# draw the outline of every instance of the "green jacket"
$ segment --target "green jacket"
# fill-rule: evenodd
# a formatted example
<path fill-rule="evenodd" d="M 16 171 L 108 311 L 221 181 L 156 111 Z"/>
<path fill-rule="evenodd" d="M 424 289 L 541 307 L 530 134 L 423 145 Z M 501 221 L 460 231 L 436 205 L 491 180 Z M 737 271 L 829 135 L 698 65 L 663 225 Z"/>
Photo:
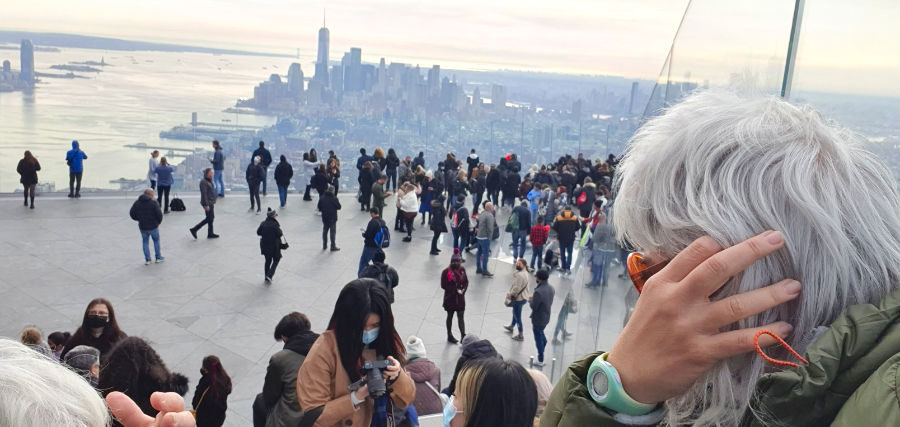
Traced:
<path fill-rule="evenodd" d="M 756 389 L 761 402 L 753 407 L 766 408 L 768 416 L 784 425 L 797 426 L 900 426 L 900 291 L 894 291 L 883 299 L 878 306 L 866 304 L 849 307 L 807 350 L 806 357 L 810 364 L 765 375 L 759 378 Z M 540 427 L 561 426 L 620 426 L 611 414 L 593 402 L 585 385 L 588 368 L 600 352 L 589 355 L 571 365 L 563 375 L 553 391 L 541 419 Z M 764 426 L 763 422 L 748 411 L 741 423 L 745 426 Z"/>

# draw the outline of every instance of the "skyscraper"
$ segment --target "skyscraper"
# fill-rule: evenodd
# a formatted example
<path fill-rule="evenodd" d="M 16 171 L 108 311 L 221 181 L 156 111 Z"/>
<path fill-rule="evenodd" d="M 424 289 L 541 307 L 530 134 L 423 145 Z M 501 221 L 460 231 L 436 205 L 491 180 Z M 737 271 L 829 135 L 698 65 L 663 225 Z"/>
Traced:
<path fill-rule="evenodd" d="M 440 65 L 434 65 L 431 70 L 428 71 L 428 96 L 439 96 L 441 87 L 440 82 Z"/>
<path fill-rule="evenodd" d="M 300 63 L 292 63 L 289 68 L 288 73 L 288 92 L 293 100 L 298 101 L 301 97 L 303 90 L 304 78 Z"/>
<path fill-rule="evenodd" d="M 501 85 L 493 84 L 491 88 L 492 89 L 491 94 L 492 108 L 496 111 L 501 111 L 505 108 L 507 100 L 507 92 L 505 87 Z"/>
<path fill-rule="evenodd" d="M 633 82 L 632 85 L 630 96 L 629 106 L 628 113 L 630 115 L 632 114 L 634 110 L 633 110 L 636 99 L 638 88 L 638 82 Z"/>
<path fill-rule="evenodd" d="M 34 86 L 34 54 L 33 45 L 31 41 L 24 38 L 21 42 L 20 57 L 21 67 L 20 80 L 23 80 L 29 86 Z"/>
<path fill-rule="evenodd" d="M 349 91 L 359 91 L 363 89 L 364 83 L 361 68 L 361 49 L 355 47 L 350 49 L 349 77 L 345 76 L 345 88 Z"/>
<path fill-rule="evenodd" d="M 315 70 L 314 79 L 322 83 L 323 87 L 328 87 L 329 79 L 328 73 L 329 71 L 328 65 L 329 55 L 329 30 L 325 27 L 324 16 L 323 18 L 323 26 L 318 33 L 318 45 L 317 60 Z"/>

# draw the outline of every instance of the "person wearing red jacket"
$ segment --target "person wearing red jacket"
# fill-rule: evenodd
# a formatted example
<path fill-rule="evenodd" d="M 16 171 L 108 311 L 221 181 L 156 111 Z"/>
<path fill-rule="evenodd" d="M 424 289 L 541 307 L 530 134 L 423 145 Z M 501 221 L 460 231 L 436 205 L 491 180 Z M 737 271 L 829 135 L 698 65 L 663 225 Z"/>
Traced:
<path fill-rule="evenodd" d="M 535 258 L 537 261 L 538 269 L 542 268 L 543 254 L 543 245 L 548 241 L 549 227 L 544 225 L 544 217 L 538 216 L 535 224 L 531 229 L 529 235 L 533 250 L 530 265 L 531 270 L 535 270 Z"/>

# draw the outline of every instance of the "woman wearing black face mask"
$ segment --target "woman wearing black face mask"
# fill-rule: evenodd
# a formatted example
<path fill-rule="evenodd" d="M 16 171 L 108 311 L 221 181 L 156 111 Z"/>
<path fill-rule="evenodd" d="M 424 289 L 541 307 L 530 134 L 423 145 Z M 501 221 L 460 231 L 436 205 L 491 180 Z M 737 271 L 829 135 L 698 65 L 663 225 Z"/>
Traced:
<path fill-rule="evenodd" d="M 60 357 L 64 356 L 70 350 L 79 345 L 86 345 L 99 349 L 102 358 L 118 342 L 128 336 L 119 329 L 112 304 L 104 298 L 96 298 L 89 303 L 85 312 L 82 324 L 70 338 Z"/>

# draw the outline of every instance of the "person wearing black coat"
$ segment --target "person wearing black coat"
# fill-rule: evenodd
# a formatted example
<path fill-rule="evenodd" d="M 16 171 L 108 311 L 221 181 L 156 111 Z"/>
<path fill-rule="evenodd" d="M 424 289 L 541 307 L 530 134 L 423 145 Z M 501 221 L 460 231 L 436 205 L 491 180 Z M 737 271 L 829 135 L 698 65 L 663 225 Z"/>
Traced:
<path fill-rule="evenodd" d="M 547 341 L 544 331 L 550 320 L 551 313 L 551 309 L 555 293 L 554 289 L 548 283 L 549 274 L 548 270 L 542 269 L 535 274 L 537 284 L 530 300 L 530 306 L 532 311 L 531 316 L 536 345 L 538 353 L 537 361 L 532 365 L 540 367 L 544 366 L 544 351 Z"/>
<path fill-rule="evenodd" d="M 293 176 L 293 169 L 291 164 L 287 160 L 286 156 L 281 155 L 279 164 L 275 168 L 274 176 L 279 193 L 280 203 L 280 207 L 284 207 L 286 203 L 286 198 L 291 179 Z"/>
<path fill-rule="evenodd" d="M 336 224 L 338 217 L 338 212 L 342 207 L 337 197 L 335 196 L 333 187 L 329 186 L 324 193 L 319 199 L 317 207 L 321 214 L 323 224 L 322 239 L 323 243 L 322 250 L 327 250 L 327 239 L 330 232 L 331 246 L 332 252 L 341 250 L 336 245 L 335 241 L 336 235 Z"/>
<path fill-rule="evenodd" d="M 262 192 L 265 197 L 267 190 L 267 171 L 272 162 L 272 157 L 270 152 L 264 146 L 264 142 L 259 140 L 259 148 L 253 152 L 252 156 L 253 158 L 260 157 L 260 165 L 262 169 L 262 177 L 261 181 L 262 185 Z"/>
<path fill-rule="evenodd" d="M 260 157 L 256 156 L 246 169 L 246 179 L 249 189 L 251 205 L 249 211 L 253 211 L 255 207 L 257 213 L 261 212 L 261 204 L 259 191 L 260 189 L 260 185 L 265 179 L 265 170 L 262 166 Z"/>
<path fill-rule="evenodd" d="M 392 191 L 396 191 L 398 183 L 397 178 L 398 180 L 397 170 L 400 164 L 400 160 L 393 148 L 389 148 L 386 160 L 386 165 L 385 172 L 388 177 L 388 184 L 392 189 Z"/>
<path fill-rule="evenodd" d="M 217 356 L 211 355 L 204 357 L 200 371 L 202 376 L 196 387 L 192 402 L 195 413 L 196 427 L 221 427 L 225 421 L 227 409 L 227 397 L 232 391 L 232 382 Z"/>
<path fill-rule="evenodd" d="M 499 195 L 501 187 L 501 173 L 497 166 L 492 165 L 487 175 L 485 183 L 487 192 L 487 200 L 496 206 L 499 206 Z"/>
<path fill-rule="evenodd" d="M 519 185 L 521 182 L 521 178 L 518 173 L 510 170 L 506 175 L 505 184 L 503 187 L 503 198 L 502 205 L 513 207 L 515 206 L 515 199 L 518 194 L 519 189 Z"/>
<path fill-rule="evenodd" d="M 154 198 L 154 190 L 147 188 L 133 204 L 130 210 L 130 216 L 133 220 L 138 221 L 140 231 L 142 238 L 142 245 L 145 258 L 145 265 L 149 265 L 151 261 L 149 249 L 149 240 L 152 238 L 154 244 L 155 258 L 157 263 L 163 262 L 164 258 L 161 256 L 159 231 L 158 229 L 163 219 L 163 214 L 160 206 Z"/>
<path fill-rule="evenodd" d="M 369 209 L 371 205 L 372 191 L 372 185 L 375 181 L 375 175 L 373 172 L 375 169 L 372 162 L 365 162 L 360 172 L 359 178 L 360 190 L 360 195 L 359 200 L 361 207 L 360 211 L 365 211 Z"/>
<path fill-rule="evenodd" d="M 29 198 L 30 200 L 30 208 L 34 210 L 35 187 L 38 182 L 37 172 L 41 170 L 40 164 L 30 151 L 25 151 L 24 158 L 20 160 L 17 166 L 17 171 L 20 176 L 20 181 L 24 188 L 25 206 L 29 206 Z"/>
<path fill-rule="evenodd" d="M 265 259 L 264 269 L 265 273 L 265 284 L 270 284 L 278 264 L 281 258 L 282 242 L 283 233 L 277 220 L 277 214 L 275 210 L 268 209 L 265 220 L 260 225 L 257 230 L 257 233 L 260 237 L 260 250 Z"/>
<path fill-rule="evenodd" d="M 497 351 L 490 341 L 486 339 L 481 340 L 476 335 L 469 333 L 461 340 L 462 348 L 462 352 L 457 362 L 453 376 L 447 388 L 441 392 L 451 397 L 454 393 L 457 379 L 460 372 L 465 365 L 470 361 L 483 358 L 496 358 L 501 360 L 504 358 Z"/>
<path fill-rule="evenodd" d="M 473 201 L 473 215 L 477 215 L 482 201 L 486 186 L 486 180 L 484 170 L 476 168 L 474 171 L 475 176 L 470 176 L 469 183 L 469 187 Z"/>
<path fill-rule="evenodd" d="M 432 241 L 430 255 L 439 255 L 441 251 L 437 246 L 438 239 L 442 233 L 446 233 L 448 230 L 444 216 L 446 212 L 443 205 L 443 195 L 439 195 L 430 202 L 431 215 L 430 222 L 430 228 L 434 233 Z"/>

